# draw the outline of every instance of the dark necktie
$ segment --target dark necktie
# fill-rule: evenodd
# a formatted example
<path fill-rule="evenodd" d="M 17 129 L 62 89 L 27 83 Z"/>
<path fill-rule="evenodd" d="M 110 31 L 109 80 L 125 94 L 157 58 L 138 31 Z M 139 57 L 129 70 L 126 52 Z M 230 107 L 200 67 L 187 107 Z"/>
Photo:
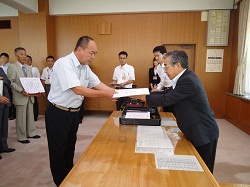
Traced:
<path fill-rule="evenodd" d="M 22 70 L 23 72 L 25 77 L 27 77 L 26 68 L 25 66 L 22 66 Z"/>

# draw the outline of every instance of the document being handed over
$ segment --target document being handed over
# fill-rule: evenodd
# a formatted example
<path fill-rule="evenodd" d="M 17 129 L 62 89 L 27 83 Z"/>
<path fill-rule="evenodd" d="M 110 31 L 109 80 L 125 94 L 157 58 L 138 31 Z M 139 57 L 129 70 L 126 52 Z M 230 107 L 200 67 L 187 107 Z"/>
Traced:
<path fill-rule="evenodd" d="M 115 90 L 117 93 L 113 95 L 113 98 L 126 97 L 130 96 L 143 95 L 149 95 L 149 89 L 147 88 L 136 88 L 132 89 L 121 89 Z"/>

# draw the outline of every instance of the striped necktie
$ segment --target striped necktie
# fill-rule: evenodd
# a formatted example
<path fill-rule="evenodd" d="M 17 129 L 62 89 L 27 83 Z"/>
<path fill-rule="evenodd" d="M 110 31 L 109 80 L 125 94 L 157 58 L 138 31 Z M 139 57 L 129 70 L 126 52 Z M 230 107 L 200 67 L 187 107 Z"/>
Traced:
<path fill-rule="evenodd" d="M 23 72 L 25 77 L 27 77 L 27 74 L 25 65 L 22 66 L 22 70 Z"/>

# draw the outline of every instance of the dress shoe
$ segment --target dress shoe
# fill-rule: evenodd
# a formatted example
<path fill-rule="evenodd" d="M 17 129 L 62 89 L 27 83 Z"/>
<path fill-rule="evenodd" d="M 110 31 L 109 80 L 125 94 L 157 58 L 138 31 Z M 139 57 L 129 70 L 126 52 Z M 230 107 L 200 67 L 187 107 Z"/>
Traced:
<path fill-rule="evenodd" d="M 28 140 L 18 140 L 18 142 L 25 144 L 30 143 L 30 141 Z"/>
<path fill-rule="evenodd" d="M 0 154 L 0 156 L 0 161 L 2 158 Z"/>
<path fill-rule="evenodd" d="M 42 137 L 38 135 L 36 135 L 31 137 L 26 137 L 29 138 L 38 139 Z"/>
<path fill-rule="evenodd" d="M 14 152 L 16 150 L 12 148 L 7 148 L 9 149 L 1 150 L 0 153 L 7 153 Z"/>

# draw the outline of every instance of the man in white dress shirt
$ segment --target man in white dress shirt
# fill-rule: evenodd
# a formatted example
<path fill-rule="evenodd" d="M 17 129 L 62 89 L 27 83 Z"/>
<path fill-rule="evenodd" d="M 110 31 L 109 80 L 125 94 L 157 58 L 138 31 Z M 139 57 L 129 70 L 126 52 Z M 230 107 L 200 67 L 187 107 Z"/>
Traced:
<path fill-rule="evenodd" d="M 161 80 L 156 89 L 152 89 L 151 93 L 154 94 L 155 91 L 156 95 L 158 93 L 163 94 L 171 90 L 173 85 L 173 81 L 169 79 L 169 78 L 165 72 L 165 66 L 163 58 L 167 51 L 165 47 L 166 46 L 160 45 L 162 46 L 157 46 L 153 49 L 153 53 L 155 58 L 158 62 L 159 64 L 157 67 L 157 72 Z M 172 105 L 168 106 L 163 106 L 163 112 L 170 112 L 174 114 L 175 116 L 175 113 L 174 106 Z"/>
<path fill-rule="evenodd" d="M 48 66 L 43 69 L 42 75 L 41 77 L 43 84 L 45 87 L 46 96 L 48 97 L 48 96 L 50 89 L 51 83 L 51 79 L 53 72 L 53 66 L 55 61 L 53 56 L 49 55 L 48 57 L 47 55 L 46 61 Z"/>
<path fill-rule="evenodd" d="M 114 69 L 113 78 L 113 83 L 115 83 L 119 84 L 118 89 L 121 88 L 121 89 L 128 88 L 132 88 L 133 82 L 135 81 L 135 77 L 134 68 L 133 66 L 127 64 L 127 59 L 128 55 L 126 51 L 121 51 L 118 55 L 120 65 L 118 66 Z M 121 97 L 123 98 L 119 98 L 116 103 L 116 109 L 119 110 L 121 109 L 122 104 L 126 101 L 127 97 Z"/>
<path fill-rule="evenodd" d="M 49 104 L 46 110 L 45 119 L 50 161 L 50 166 L 54 182 L 58 186 L 59 186 L 73 166 L 73 160 L 79 122 L 79 111 L 84 97 L 101 97 L 113 100 L 113 95 L 115 90 L 107 86 L 99 80 L 99 78 L 93 73 L 89 67 L 89 65 L 94 59 L 97 52 L 97 47 L 95 42 L 90 36 L 81 36 L 78 41 L 73 52 L 66 56 L 58 59 L 53 66 L 53 77 L 51 80 L 51 89 L 48 96 Z"/>
<path fill-rule="evenodd" d="M 39 78 L 40 80 L 40 73 L 38 68 L 33 66 L 32 63 L 32 57 L 28 55 L 27 56 L 26 64 L 32 67 L 32 76 L 36 78 Z M 34 121 L 37 121 L 38 119 L 39 110 L 38 99 L 35 95 L 34 97 L 34 102 L 33 106 L 34 114 Z"/>
<path fill-rule="evenodd" d="M 9 59 L 9 55 L 6 53 L 1 53 L 0 55 L 0 59 L 2 63 L 2 65 L 0 66 L 4 71 L 7 76 L 7 70 L 10 64 Z"/>

